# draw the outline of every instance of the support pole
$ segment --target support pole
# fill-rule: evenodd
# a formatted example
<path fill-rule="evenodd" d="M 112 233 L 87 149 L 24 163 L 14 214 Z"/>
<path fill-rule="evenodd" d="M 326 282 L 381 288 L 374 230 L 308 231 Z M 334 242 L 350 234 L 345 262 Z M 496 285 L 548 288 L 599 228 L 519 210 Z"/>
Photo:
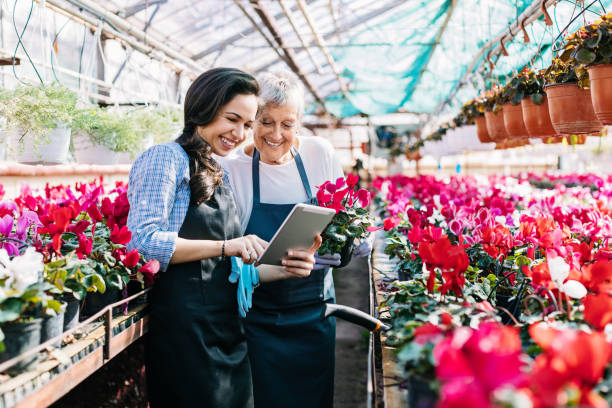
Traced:
<path fill-rule="evenodd" d="M 296 22 L 290 8 L 285 5 L 285 0 L 279 0 L 279 4 L 280 4 L 283 11 L 290 24 L 297 36 L 302 46 L 307 53 L 316 70 L 319 75 L 323 75 L 322 69 L 320 65 L 316 60 L 309 47 L 304 40 L 299 30 Z"/>
<path fill-rule="evenodd" d="M 253 7 L 253 8 L 269 31 L 272 35 L 278 46 L 282 51 L 285 57 L 284 60 L 292 71 L 298 76 L 305 86 L 313 96 L 316 101 L 324 107 L 324 101 L 309 80 L 301 70 L 297 64 L 295 54 L 292 50 L 285 47 L 284 42 L 273 18 L 267 11 L 261 0 L 249 0 Z M 248 13 L 241 6 L 238 0 L 235 0 L 236 3 L 248 17 Z"/>

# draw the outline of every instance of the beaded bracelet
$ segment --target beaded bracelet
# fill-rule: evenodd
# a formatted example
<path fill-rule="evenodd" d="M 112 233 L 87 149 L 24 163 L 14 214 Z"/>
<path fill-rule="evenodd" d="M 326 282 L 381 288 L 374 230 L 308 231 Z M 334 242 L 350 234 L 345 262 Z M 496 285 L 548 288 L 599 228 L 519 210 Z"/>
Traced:
<path fill-rule="evenodd" d="M 222 260 L 223 259 L 225 259 L 225 247 L 226 241 L 224 240 L 222 244 L 221 253 Z"/>

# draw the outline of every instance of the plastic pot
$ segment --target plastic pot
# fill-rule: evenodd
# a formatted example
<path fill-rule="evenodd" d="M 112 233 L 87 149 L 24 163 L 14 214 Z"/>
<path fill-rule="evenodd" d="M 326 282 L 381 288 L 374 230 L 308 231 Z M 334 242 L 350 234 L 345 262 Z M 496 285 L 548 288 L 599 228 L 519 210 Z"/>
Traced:
<path fill-rule="evenodd" d="M 596 117 L 591 100 L 591 94 L 589 90 L 581 89 L 575 84 L 555 84 L 547 87 L 545 91 L 548 98 L 550 116 L 553 127 L 558 134 L 576 134 L 600 132 L 603 126 L 601 122 Z"/>
<path fill-rule="evenodd" d="M 524 98 L 521 103 L 524 123 L 530 137 L 537 138 L 555 136 L 556 132 L 553 126 L 550 118 L 549 109 L 548 98 L 544 95 L 542 103 L 538 105 L 532 102 L 531 97 Z"/>
<path fill-rule="evenodd" d="M 75 157 L 78 163 L 87 164 L 113 165 L 117 164 L 118 158 L 117 153 L 102 145 L 93 142 L 85 131 L 76 131 L 78 132 L 73 132 L 72 139 Z"/>
<path fill-rule="evenodd" d="M 5 351 L 0 354 L 0 363 L 7 361 L 39 345 L 41 336 L 41 318 L 37 318 L 24 322 L 15 322 L 7 323 L 2 326 L 2 330 L 5 336 L 4 343 Z M 20 361 L 8 370 L 10 374 L 28 369 L 37 359 L 36 354 Z"/>
<path fill-rule="evenodd" d="M 598 64 L 588 68 L 590 83 L 590 94 L 595 114 L 599 121 L 605 125 L 612 125 L 612 98 L 610 97 L 612 94 L 612 64 Z"/>
<path fill-rule="evenodd" d="M 489 143 L 492 141 L 490 137 L 487 129 L 486 120 L 484 116 L 480 116 L 475 118 L 475 121 L 477 129 L 477 134 L 478 138 L 481 143 Z"/>
<path fill-rule="evenodd" d="M 518 299 L 517 297 L 511 300 L 512 296 L 496 293 L 496 302 L 497 306 L 503 307 L 509 311 L 517 320 L 521 312 L 520 307 L 517 303 Z M 506 313 L 502 311 L 499 311 L 503 324 L 510 324 L 512 321 L 511 317 Z"/>
<path fill-rule="evenodd" d="M 60 312 L 55 316 L 46 316 L 42 319 L 41 328 L 41 335 L 40 342 L 42 343 L 50 339 L 58 336 L 63 333 L 64 323 L 64 312 Z M 58 340 L 51 345 L 58 348 L 61 347 L 61 339 Z"/>
<path fill-rule="evenodd" d="M 34 136 L 28 133 L 23 137 L 22 141 L 18 142 L 17 153 L 17 161 L 21 163 L 36 164 L 58 164 L 67 162 L 69 150 L 71 134 L 71 129 L 65 125 L 58 125 L 58 127 L 51 130 L 46 136 Z M 21 131 L 17 131 L 18 138 L 21 134 Z"/>
<path fill-rule="evenodd" d="M 340 266 L 339 264 L 336 268 L 341 268 L 349 264 L 352 257 L 352 255 L 354 248 L 354 244 L 353 240 L 349 240 L 351 241 L 347 241 L 340 252 L 341 258 Z"/>
<path fill-rule="evenodd" d="M 95 292 L 91 292 L 86 295 L 83 309 L 81 313 L 81 317 L 83 318 L 91 316 L 95 314 L 107 306 L 120 300 L 120 291 L 115 288 L 111 288 L 107 287 L 106 291 L 103 293 Z"/>
<path fill-rule="evenodd" d="M 500 111 L 496 113 L 491 111 L 485 111 L 485 117 L 488 133 L 491 140 L 495 142 L 500 142 L 508 138 L 508 135 L 505 127 L 503 111 Z"/>
<path fill-rule="evenodd" d="M 503 105 L 503 115 L 505 128 L 508 134 L 511 139 L 522 139 L 530 137 L 525 126 L 523 118 L 523 113 L 522 109 L 521 104 L 515 105 L 510 104 L 512 103 L 508 103 Z"/>
<path fill-rule="evenodd" d="M 408 407 L 413 408 L 434 408 L 437 404 L 438 396 L 436 392 L 430 387 L 429 383 L 418 378 L 410 377 L 408 381 Z"/>
<path fill-rule="evenodd" d="M 66 303 L 66 308 L 64 313 L 63 322 L 63 332 L 71 329 L 77 325 L 79 321 L 79 317 L 80 301 L 71 295 L 67 296 L 63 299 Z"/>

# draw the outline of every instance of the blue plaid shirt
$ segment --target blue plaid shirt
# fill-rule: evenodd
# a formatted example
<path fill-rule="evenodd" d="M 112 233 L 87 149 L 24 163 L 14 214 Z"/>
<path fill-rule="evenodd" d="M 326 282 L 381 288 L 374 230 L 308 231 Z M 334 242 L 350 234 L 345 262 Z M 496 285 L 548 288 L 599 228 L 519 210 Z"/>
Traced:
<path fill-rule="evenodd" d="M 189 171 L 189 158 L 181 146 L 176 143 L 172 142 L 151 147 L 135 160 L 129 174 L 129 181 L 127 193 L 130 207 L 127 223 L 127 227 L 132 233 L 131 240 L 127 246 L 129 250 L 138 249 L 147 260 L 156 259 L 160 262 L 162 272 L 166 270 L 176 246 L 176 240 L 190 204 Z"/>

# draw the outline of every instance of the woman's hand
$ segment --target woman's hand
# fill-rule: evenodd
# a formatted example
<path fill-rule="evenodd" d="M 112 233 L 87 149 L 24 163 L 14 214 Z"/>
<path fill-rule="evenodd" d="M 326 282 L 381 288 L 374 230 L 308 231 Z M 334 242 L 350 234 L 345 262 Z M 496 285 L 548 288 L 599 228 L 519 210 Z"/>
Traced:
<path fill-rule="evenodd" d="M 242 237 L 226 241 L 225 246 L 225 255 L 230 256 L 236 256 L 241 257 L 243 262 L 247 264 L 251 264 L 255 262 L 264 251 L 268 244 L 269 243 L 255 235 L 248 235 Z"/>
<path fill-rule="evenodd" d="M 289 250 L 287 256 L 281 260 L 285 271 L 297 277 L 303 278 L 309 276 L 315 264 L 315 260 L 314 253 L 318 250 L 322 243 L 322 239 L 320 235 L 317 235 L 313 244 L 307 251 L 299 250 Z"/>

